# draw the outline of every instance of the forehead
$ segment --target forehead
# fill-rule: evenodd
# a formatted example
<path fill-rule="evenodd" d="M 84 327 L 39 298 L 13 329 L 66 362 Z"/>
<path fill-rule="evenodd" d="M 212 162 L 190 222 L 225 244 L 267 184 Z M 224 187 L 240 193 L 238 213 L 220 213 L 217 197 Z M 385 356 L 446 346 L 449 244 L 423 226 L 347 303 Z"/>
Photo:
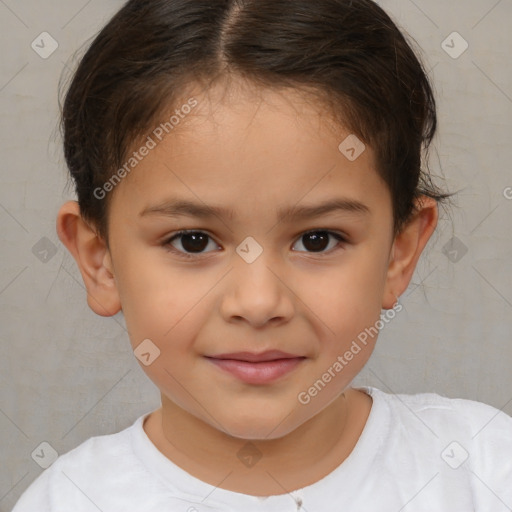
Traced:
<path fill-rule="evenodd" d="M 263 206 L 313 201 L 335 192 L 355 200 L 364 196 L 372 202 L 386 200 L 386 186 L 376 172 L 373 151 L 368 146 L 355 161 L 350 161 L 340 150 L 340 145 L 352 134 L 346 128 L 336 123 L 316 97 L 308 92 L 291 89 L 262 89 L 242 83 L 231 83 L 229 88 L 224 84 L 205 89 L 198 87 L 190 90 L 176 105 L 198 102 L 193 110 L 184 109 L 177 125 L 156 144 L 117 188 L 112 203 L 130 204 L 141 211 L 164 200 L 169 196 L 227 206 L 233 211 L 246 206 L 254 212 Z"/>

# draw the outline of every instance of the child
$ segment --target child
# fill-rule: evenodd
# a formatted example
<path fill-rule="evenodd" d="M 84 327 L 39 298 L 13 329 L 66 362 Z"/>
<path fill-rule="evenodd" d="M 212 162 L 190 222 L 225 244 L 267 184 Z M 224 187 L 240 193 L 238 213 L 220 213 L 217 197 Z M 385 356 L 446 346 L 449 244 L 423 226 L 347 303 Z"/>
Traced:
<path fill-rule="evenodd" d="M 512 419 L 489 405 L 430 394 L 393 396 L 375 388 L 349 387 L 372 353 L 382 324 L 381 309 L 392 318 L 401 308 L 398 297 L 406 290 L 419 258 L 438 222 L 438 203 L 449 197 L 436 188 L 421 163 L 436 130 L 435 98 L 420 61 L 390 18 L 372 0 L 130 0 L 98 35 L 80 63 L 67 92 L 62 113 L 65 155 L 79 199 L 62 205 L 57 218 L 58 236 L 75 258 L 86 286 L 89 307 L 100 316 L 113 316 L 122 309 L 135 357 L 161 392 L 162 405 L 117 434 L 94 437 L 64 455 L 40 475 L 19 500 L 13 512 L 250 511 L 512 511 Z"/>

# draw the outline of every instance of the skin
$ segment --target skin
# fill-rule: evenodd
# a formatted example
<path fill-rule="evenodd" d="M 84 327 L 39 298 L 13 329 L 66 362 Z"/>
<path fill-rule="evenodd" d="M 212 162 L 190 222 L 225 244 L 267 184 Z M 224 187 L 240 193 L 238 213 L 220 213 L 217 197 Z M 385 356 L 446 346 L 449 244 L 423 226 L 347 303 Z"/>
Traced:
<path fill-rule="evenodd" d="M 303 92 L 257 89 L 237 84 L 228 89 L 212 87 L 207 95 L 194 91 L 200 105 L 118 185 L 113 193 L 109 221 L 109 247 L 82 218 L 76 201 L 65 202 L 57 217 L 57 233 L 77 262 L 87 290 L 89 306 L 99 315 L 110 316 L 123 310 L 133 350 L 147 338 L 161 351 L 152 364 L 141 367 L 161 391 L 162 407 L 150 414 L 144 424 L 145 432 L 158 449 L 173 462 L 203 481 L 228 490 L 259 496 L 281 494 L 314 483 L 335 469 L 351 453 L 364 427 L 373 401 L 362 391 L 348 387 L 373 352 L 376 336 L 307 404 L 299 403 L 298 394 L 309 389 L 365 329 L 375 324 L 383 309 L 390 309 L 409 284 L 419 258 L 438 222 L 437 202 L 425 197 L 417 203 L 417 212 L 401 233 L 394 237 L 390 192 L 375 170 L 374 154 L 370 146 L 352 163 L 337 148 L 351 132 L 327 120 L 326 113 Z M 205 356 L 244 350 L 259 352 L 276 349 L 306 357 L 297 368 L 277 380 L 263 385 L 245 383 L 213 365 Z M 147 207 L 162 203 L 170 196 L 233 209 L 234 216 L 205 218 L 138 215 Z M 277 221 L 276 210 L 281 207 L 313 205 L 335 197 L 351 198 L 369 206 L 370 214 L 336 211 L 314 218 Z M 177 252 L 170 252 L 164 243 L 183 228 L 203 232 L 210 236 L 190 260 L 179 256 L 192 247 L 179 237 L 170 244 Z M 250 235 L 264 250 L 254 262 L 248 264 L 235 250 Z M 313 230 L 346 234 L 348 242 L 339 242 L 331 234 L 317 252 L 304 233 Z M 261 459 L 249 468 L 236 455 L 249 441 L 260 451 Z"/>

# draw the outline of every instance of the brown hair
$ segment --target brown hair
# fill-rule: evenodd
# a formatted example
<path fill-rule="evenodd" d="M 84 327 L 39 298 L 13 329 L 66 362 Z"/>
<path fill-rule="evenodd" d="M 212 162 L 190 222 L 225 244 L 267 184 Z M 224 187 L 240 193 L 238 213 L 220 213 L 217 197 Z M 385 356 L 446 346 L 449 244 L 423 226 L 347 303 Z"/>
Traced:
<path fill-rule="evenodd" d="M 426 195 L 440 202 L 452 194 L 442 194 L 422 165 L 423 150 L 427 153 L 437 127 L 436 106 L 432 89 L 421 62 L 397 26 L 377 4 L 368 0 L 129 0 L 114 16 L 95 38 L 83 57 L 70 83 L 62 108 L 61 124 L 66 162 L 74 182 L 82 216 L 93 225 L 108 244 L 108 207 L 110 194 L 99 200 L 93 191 L 105 184 L 123 164 L 130 148 L 160 120 L 164 111 L 177 100 L 192 83 L 203 83 L 231 75 L 239 76 L 264 87 L 289 87 L 312 90 L 334 118 L 374 150 L 379 174 L 389 186 L 392 199 L 395 233 L 410 219 L 416 198 Z"/>

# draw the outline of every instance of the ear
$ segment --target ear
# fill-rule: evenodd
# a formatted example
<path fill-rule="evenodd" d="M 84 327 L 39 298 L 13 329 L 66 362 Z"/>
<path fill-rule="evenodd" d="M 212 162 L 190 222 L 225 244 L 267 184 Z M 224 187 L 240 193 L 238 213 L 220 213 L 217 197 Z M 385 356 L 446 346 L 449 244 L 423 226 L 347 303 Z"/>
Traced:
<path fill-rule="evenodd" d="M 111 257 L 105 243 L 81 216 L 79 206 L 76 201 L 67 201 L 60 209 L 57 216 L 56 228 L 59 238 L 73 256 L 80 270 L 87 292 L 87 301 L 90 308 L 97 314 L 101 316 L 112 316 L 121 310 L 120 300 L 114 277 Z"/>
<path fill-rule="evenodd" d="M 438 220 L 438 210 L 436 200 L 426 196 L 422 196 L 415 201 L 415 211 L 411 219 L 395 237 L 391 250 L 382 308 L 391 309 L 396 302 L 396 298 L 406 290 L 412 277 L 420 256 L 436 227 Z"/>

